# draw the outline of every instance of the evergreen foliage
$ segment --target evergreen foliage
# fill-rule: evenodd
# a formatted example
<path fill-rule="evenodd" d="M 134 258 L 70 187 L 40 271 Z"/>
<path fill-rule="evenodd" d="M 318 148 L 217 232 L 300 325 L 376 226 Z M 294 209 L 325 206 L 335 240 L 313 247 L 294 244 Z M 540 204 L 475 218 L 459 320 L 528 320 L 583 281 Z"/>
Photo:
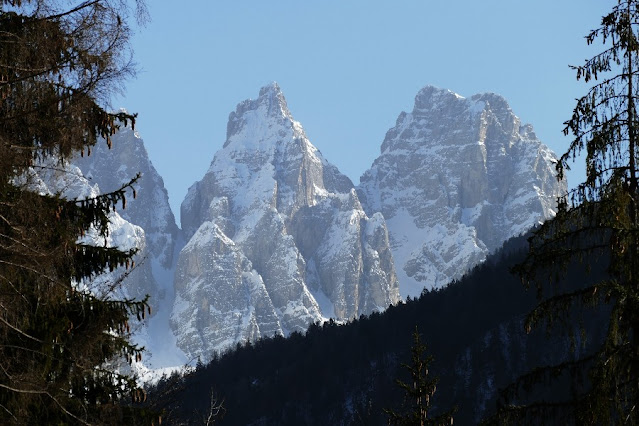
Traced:
<path fill-rule="evenodd" d="M 535 285 L 541 301 L 527 318 L 526 330 L 545 323 L 548 327 L 556 323 L 575 324 L 580 320 L 575 314 L 584 312 L 580 307 L 608 307 L 607 334 L 598 351 L 587 356 L 577 356 L 571 361 L 538 369 L 521 380 L 531 385 L 551 377 L 570 382 L 569 391 L 561 399 L 544 398 L 532 401 L 518 394 L 519 384 L 506 388 L 503 405 L 495 419 L 499 422 L 527 423 L 630 424 L 639 424 L 639 265 L 639 236 L 637 159 L 639 152 L 637 108 L 639 93 L 639 0 L 619 0 L 610 13 L 602 18 L 600 27 L 590 32 L 585 38 L 589 45 L 600 39 L 605 49 L 575 69 L 578 79 L 591 84 L 585 96 L 578 100 L 571 119 L 566 122 L 564 132 L 574 137 L 567 152 L 561 157 L 557 165 L 559 180 L 578 155 L 586 153 L 586 180 L 560 199 L 556 217 L 539 228 L 530 239 L 530 256 L 516 269 L 528 285 Z M 580 259 L 588 270 L 587 259 L 600 258 L 606 262 L 608 276 L 568 292 L 557 281 L 567 263 Z M 587 336 L 590 330 L 584 329 L 582 335 Z"/>
<path fill-rule="evenodd" d="M 432 355 L 426 355 L 426 345 L 422 342 L 417 326 L 413 334 L 413 345 L 411 348 L 411 364 L 401 364 L 409 372 L 410 376 L 411 382 L 407 383 L 399 379 L 395 380 L 397 384 L 405 393 L 404 407 L 405 409 L 403 413 L 390 409 L 384 409 L 385 413 L 389 416 L 389 424 L 394 425 L 418 426 L 431 425 L 448 425 L 453 424 L 452 411 L 447 413 L 441 414 L 434 418 L 430 418 L 429 414 L 430 404 L 430 398 L 433 397 L 436 390 L 438 379 L 429 377 L 429 367 L 434 359 Z"/>
<path fill-rule="evenodd" d="M 178 424 L 200 424 L 201 413 L 208 413 L 212 388 L 224 401 L 225 415 L 220 424 L 300 425 L 304 424 L 387 425 L 388 419 L 382 407 L 401 407 L 405 394 L 394 381 L 406 373 L 401 361 L 412 359 L 410 332 L 417 325 L 434 358 L 429 367 L 429 374 L 439 379 L 435 398 L 430 399 L 429 415 L 436 417 L 456 406 L 455 424 L 475 424 L 495 411 L 498 388 L 503 388 L 530 369 L 550 362 L 561 363 L 571 356 L 569 344 L 561 333 L 553 332 L 548 339 L 543 330 L 534 330 L 526 336 L 522 326 L 525 315 L 537 304 L 535 292 L 526 291 L 509 269 L 524 260 L 527 252 L 526 237 L 512 240 L 459 281 L 437 291 L 424 292 L 420 297 L 345 324 L 338 324 L 333 321 L 312 325 L 304 335 L 294 333 L 286 339 L 280 336 L 258 340 L 220 354 L 213 354 L 209 364 L 183 376 L 166 378 L 149 390 L 148 405 L 166 409 L 165 420 Z M 579 264 L 569 264 L 565 289 L 575 289 L 605 277 L 598 263 L 594 263 L 591 275 L 586 275 Z M 594 346 L 603 340 L 606 312 L 598 312 L 584 319 L 584 326 L 593 332 L 584 353 L 591 354 Z"/>
<path fill-rule="evenodd" d="M 101 106 L 132 71 L 127 48 L 129 32 L 127 11 L 131 9 L 125 1 L 97 0 L 74 3 L 63 0 L 2 0 L 0 14 L 0 424 L 127 424 L 150 423 L 152 415 L 131 405 L 131 401 L 145 399 L 134 378 L 115 372 L 110 363 L 141 358 L 141 349 L 128 342 L 130 315 L 144 316 L 149 308 L 146 300 L 119 300 L 107 289 L 99 293 L 90 283 L 98 274 L 121 267 L 131 268 L 134 252 L 86 244 L 81 238 L 92 229 L 106 239 L 109 231 L 109 212 L 118 205 L 125 206 L 126 195 L 132 193 L 135 179 L 113 192 L 88 199 L 66 200 L 60 195 L 37 192 L 27 178 L 45 164 L 62 164 L 76 152 L 88 153 L 101 136 L 110 144 L 110 138 L 121 123 L 133 121 L 135 116 L 124 113 L 110 114 Z"/>

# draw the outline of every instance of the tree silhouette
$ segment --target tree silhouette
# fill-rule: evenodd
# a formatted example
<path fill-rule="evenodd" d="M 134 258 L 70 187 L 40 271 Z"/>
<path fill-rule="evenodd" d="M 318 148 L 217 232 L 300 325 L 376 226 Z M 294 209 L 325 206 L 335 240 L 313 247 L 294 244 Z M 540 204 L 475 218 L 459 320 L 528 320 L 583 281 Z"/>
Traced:
<path fill-rule="evenodd" d="M 88 154 L 92 145 L 103 137 L 107 144 L 120 123 L 132 122 L 135 117 L 126 113 L 109 114 L 102 105 L 131 71 L 128 49 L 127 1 L 97 0 L 74 3 L 63 0 L 2 0 L 0 14 L 0 424 L 133 424 L 151 421 L 142 410 L 134 410 L 130 403 L 146 398 L 134 379 L 109 367 L 110 361 L 140 359 L 142 350 L 128 342 L 130 316 L 143 317 L 148 311 L 147 301 L 117 299 L 108 288 L 96 288 L 93 279 L 107 270 L 132 267 L 135 250 L 126 251 L 87 242 L 83 237 L 91 231 L 106 241 L 109 231 L 109 212 L 118 206 L 124 208 L 127 195 L 134 195 L 135 178 L 111 193 L 84 199 L 67 199 L 58 194 L 44 191 L 28 179 L 45 167 L 64 168 L 65 161 L 78 152 Z"/>
<path fill-rule="evenodd" d="M 570 147 L 557 164 L 558 178 L 562 179 L 571 162 L 585 152 L 586 180 L 560 198 L 556 217 L 542 225 L 530 239 L 530 255 L 516 270 L 527 284 L 535 286 L 542 301 L 526 320 L 527 331 L 543 322 L 550 326 L 560 320 L 572 327 L 579 321 L 574 313 L 583 312 L 584 307 L 611 307 L 606 339 L 594 355 L 577 357 L 562 364 L 540 369 L 522 379 L 529 384 L 543 377 L 568 375 L 577 383 L 588 370 L 589 375 L 584 386 L 574 386 L 570 398 L 554 401 L 516 402 L 513 392 L 505 392 L 506 401 L 497 415 L 498 422 L 513 421 L 519 423 L 524 418 L 556 420 L 562 415 L 581 424 L 639 423 L 639 324 L 639 239 L 637 158 L 638 154 L 637 101 L 639 94 L 639 44 L 637 36 L 639 21 L 639 2 L 632 0 L 619 0 L 610 13 L 602 18 L 600 27 L 590 32 L 585 38 L 589 45 L 600 39 L 605 49 L 575 68 L 577 79 L 591 84 L 587 93 L 577 101 L 571 119 L 566 122 L 564 133 L 574 135 Z M 568 291 L 557 278 L 568 263 L 601 257 L 607 264 L 608 277 Z"/>
<path fill-rule="evenodd" d="M 389 409 L 383 409 L 389 418 L 389 425 L 448 425 L 453 424 L 452 411 L 445 413 L 433 418 L 429 417 L 431 399 L 435 393 L 438 379 L 429 377 L 429 367 L 433 360 L 432 355 L 426 355 L 426 346 L 422 341 L 416 326 L 413 335 L 413 345 L 411 349 L 411 364 L 401 364 L 409 372 L 411 381 L 407 383 L 397 379 L 396 383 L 405 393 L 403 410 L 399 412 Z"/>

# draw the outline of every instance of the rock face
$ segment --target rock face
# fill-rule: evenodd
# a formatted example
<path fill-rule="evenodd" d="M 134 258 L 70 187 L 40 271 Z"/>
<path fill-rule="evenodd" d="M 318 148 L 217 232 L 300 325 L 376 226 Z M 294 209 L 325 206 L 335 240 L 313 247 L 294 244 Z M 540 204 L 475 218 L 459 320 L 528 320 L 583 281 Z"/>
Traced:
<path fill-rule="evenodd" d="M 282 334 L 281 323 L 261 276 L 253 270 L 251 263 L 237 246 L 213 222 L 205 222 L 196 232 L 182 252 L 180 266 L 178 270 L 178 292 L 180 302 L 175 305 L 173 315 L 175 328 L 179 331 L 178 340 L 182 349 L 185 353 L 206 358 L 208 351 L 225 349 L 239 342 L 253 341 L 262 336 Z"/>
<path fill-rule="evenodd" d="M 390 235 L 393 255 L 403 297 L 420 293 L 423 288 L 437 288 L 462 275 L 510 237 L 521 234 L 540 221 L 554 216 L 555 200 L 566 188 L 565 182 L 557 182 L 554 166 L 556 156 L 536 138 L 531 125 L 521 123 L 503 98 L 494 94 L 479 94 L 466 99 L 450 91 L 427 86 L 417 94 L 412 113 L 401 113 L 394 128 L 388 131 L 381 148 L 381 154 L 361 178 L 358 193 L 367 213 L 381 212 L 386 220 Z"/>
<path fill-rule="evenodd" d="M 310 323 L 328 317 L 344 320 L 385 308 L 399 300 L 398 284 L 394 269 L 385 222 L 381 214 L 366 215 L 351 181 L 325 160 L 307 138 L 300 124 L 292 118 L 283 95 L 276 83 L 261 89 L 258 99 L 244 101 L 230 114 L 224 147 L 215 156 L 205 177 L 191 187 L 181 207 L 182 228 L 188 243 L 180 254 L 175 277 L 176 301 L 171 323 L 180 347 L 191 356 L 209 356 L 212 350 L 259 337 L 305 330 Z"/>

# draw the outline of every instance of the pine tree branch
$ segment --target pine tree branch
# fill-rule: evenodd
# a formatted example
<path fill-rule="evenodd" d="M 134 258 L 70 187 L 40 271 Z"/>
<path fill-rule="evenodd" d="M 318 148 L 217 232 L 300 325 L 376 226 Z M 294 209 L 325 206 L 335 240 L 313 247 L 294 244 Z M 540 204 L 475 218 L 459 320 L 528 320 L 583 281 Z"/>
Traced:
<path fill-rule="evenodd" d="M 0 387 L 13 392 L 19 393 L 40 395 L 44 395 L 50 398 L 64 413 L 68 415 L 72 418 L 84 425 L 90 426 L 90 424 L 85 421 L 74 414 L 70 412 L 52 395 L 47 391 L 42 390 L 38 390 L 20 389 L 11 387 L 0 383 Z"/>

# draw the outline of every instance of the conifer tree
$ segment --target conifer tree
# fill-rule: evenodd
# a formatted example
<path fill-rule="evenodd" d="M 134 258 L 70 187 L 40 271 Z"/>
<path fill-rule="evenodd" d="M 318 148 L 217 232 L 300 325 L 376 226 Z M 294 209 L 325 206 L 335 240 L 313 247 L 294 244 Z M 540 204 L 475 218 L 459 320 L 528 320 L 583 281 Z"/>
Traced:
<path fill-rule="evenodd" d="M 520 424 L 527 418 L 538 424 L 555 420 L 564 414 L 576 424 L 639 424 L 639 275 L 639 235 L 637 162 L 639 150 L 637 108 L 639 93 L 639 0 L 619 0 L 610 13 L 602 18 L 601 25 L 586 36 L 587 44 L 603 41 L 603 50 L 580 66 L 574 67 L 578 79 L 590 83 L 587 93 L 577 101 L 572 117 L 565 124 L 564 132 L 573 136 L 572 142 L 557 164 L 558 179 L 562 179 L 571 162 L 585 152 L 586 180 L 560 198 L 556 217 L 539 228 L 530 239 L 530 253 L 526 261 L 516 269 L 527 283 L 535 286 L 542 300 L 538 306 L 529 316 L 526 323 L 527 330 L 541 323 L 551 324 L 562 320 L 570 324 L 578 323 L 573 313 L 583 312 L 584 307 L 611 307 L 605 340 L 592 356 L 582 357 L 559 365 L 542 368 L 521 379 L 530 385 L 541 377 L 558 376 L 565 373 L 577 381 L 584 371 L 589 372 L 587 383 L 582 387 L 576 386 L 570 397 L 560 401 L 537 401 L 519 404 L 511 391 L 505 393 L 506 402 L 495 417 L 500 424 L 509 421 Z M 578 289 L 566 291 L 555 278 L 568 263 L 599 258 L 607 262 L 608 279 L 587 284 Z"/>
<path fill-rule="evenodd" d="M 130 404 L 145 397 L 132 377 L 120 374 L 108 367 L 110 361 L 140 359 L 141 349 L 128 342 L 130 316 L 143 316 L 148 309 L 146 300 L 119 300 L 111 294 L 92 291 L 86 284 L 103 272 L 131 265 L 134 252 L 87 244 L 82 238 L 91 229 L 103 237 L 108 236 L 109 211 L 125 204 L 125 196 L 132 195 L 135 179 L 113 192 L 88 199 L 66 199 L 57 194 L 40 193 L 22 179 L 46 161 L 65 161 L 78 152 L 86 154 L 101 137 L 108 143 L 120 124 L 133 121 L 135 117 L 126 113 L 109 114 L 104 107 L 109 97 L 132 72 L 128 47 L 130 6 L 123 0 L 92 0 L 75 2 L 64 0 L 2 0 L 0 14 L 0 424 L 128 424 L 151 423 L 152 416 Z"/>
<path fill-rule="evenodd" d="M 413 345 L 411 349 L 411 364 L 401 364 L 410 374 L 411 382 L 407 383 L 397 379 L 396 383 L 405 392 L 404 411 L 400 412 L 388 409 L 383 410 L 388 416 L 390 425 L 402 426 L 449 425 L 453 424 L 452 412 L 448 412 L 433 418 L 429 416 L 431 399 L 435 393 L 438 379 L 429 377 L 429 367 L 433 360 L 433 355 L 426 355 L 426 345 L 422 342 L 417 327 L 413 333 Z"/>

